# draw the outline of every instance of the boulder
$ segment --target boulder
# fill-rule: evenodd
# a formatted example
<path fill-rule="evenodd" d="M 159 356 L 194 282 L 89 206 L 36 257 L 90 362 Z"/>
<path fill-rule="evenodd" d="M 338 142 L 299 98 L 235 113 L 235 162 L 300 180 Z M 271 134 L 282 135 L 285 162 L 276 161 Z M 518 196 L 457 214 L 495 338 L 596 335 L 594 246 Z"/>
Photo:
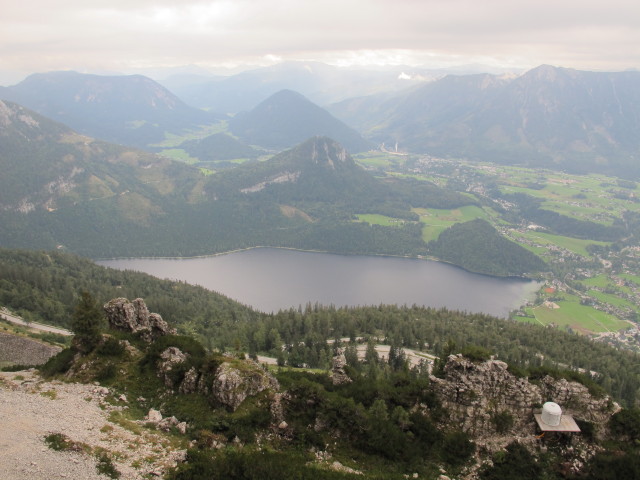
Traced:
<path fill-rule="evenodd" d="M 169 388 L 174 388 L 175 379 L 171 374 L 177 366 L 182 364 L 187 360 L 188 356 L 176 347 L 169 347 L 160 354 L 160 359 L 157 366 L 158 370 L 158 376 L 162 379 L 164 384 Z"/>
<path fill-rule="evenodd" d="M 279 385 L 276 379 L 258 365 L 251 362 L 237 362 L 226 362 L 219 366 L 214 375 L 210 384 L 205 383 L 207 377 L 203 376 L 199 385 L 199 391 L 209 394 L 217 401 L 229 407 L 235 411 L 247 397 L 254 396 L 268 389 L 277 390 Z"/>
<path fill-rule="evenodd" d="M 158 422 L 162 421 L 162 415 L 159 411 L 154 409 L 150 409 L 145 419 L 146 421 L 154 423 L 158 423 Z"/>
<path fill-rule="evenodd" d="M 103 306 L 110 327 L 116 330 L 124 331 L 139 334 L 144 341 L 151 342 L 162 335 L 175 334 L 176 330 L 170 327 L 162 318 L 159 314 L 154 313 L 150 313 L 144 301 L 140 298 L 136 299 L 132 302 L 125 298 L 120 297 L 111 300 Z"/>

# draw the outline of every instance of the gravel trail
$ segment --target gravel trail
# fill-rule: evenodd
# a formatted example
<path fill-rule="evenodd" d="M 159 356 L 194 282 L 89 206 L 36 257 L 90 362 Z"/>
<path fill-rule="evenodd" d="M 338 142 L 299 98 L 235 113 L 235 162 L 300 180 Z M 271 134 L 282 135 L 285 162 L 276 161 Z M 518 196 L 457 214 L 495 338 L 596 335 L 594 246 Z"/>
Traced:
<path fill-rule="evenodd" d="M 170 445 L 170 440 L 161 432 L 140 427 L 135 433 L 109 421 L 109 412 L 123 408 L 108 404 L 103 401 L 107 390 L 93 385 L 44 381 L 33 371 L 0 372 L 0 480 L 47 480 L 63 478 L 78 480 L 104 480 L 110 478 L 96 471 L 96 456 L 82 452 L 60 452 L 52 450 L 45 444 L 44 437 L 51 433 L 62 433 L 73 441 L 88 445 L 91 449 L 102 448 L 108 452 L 123 480 L 141 479 L 150 473 L 156 478 L 161 478 L 164 469 L 174 464 L 184 453 Z"/>

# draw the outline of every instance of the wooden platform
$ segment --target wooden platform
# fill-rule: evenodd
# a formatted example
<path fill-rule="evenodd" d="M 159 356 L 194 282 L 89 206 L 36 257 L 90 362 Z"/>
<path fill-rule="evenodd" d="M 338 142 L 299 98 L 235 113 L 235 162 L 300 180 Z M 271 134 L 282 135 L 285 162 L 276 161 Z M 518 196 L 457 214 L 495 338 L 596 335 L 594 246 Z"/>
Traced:
<path fill-rule="evenodd" d="M 557 432 L 574 433 L 578 433 L 581 431 L 580 429 L 571 415 L 563 414 L 561 415 L 560 424 L 556 426 L 551 426 L 544 423 L 541 418 L 542 414 L 534 414 L 534 417 L 539 427 L 542 432 Z"/>

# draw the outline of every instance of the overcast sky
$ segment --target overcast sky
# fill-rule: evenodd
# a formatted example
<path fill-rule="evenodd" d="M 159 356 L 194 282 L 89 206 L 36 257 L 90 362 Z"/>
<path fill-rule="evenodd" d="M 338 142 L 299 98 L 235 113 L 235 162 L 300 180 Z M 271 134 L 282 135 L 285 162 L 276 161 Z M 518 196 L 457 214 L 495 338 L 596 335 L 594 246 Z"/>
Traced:
<path fill-rule="evenodd" d="M 587 70 L 620 70 L 640 68 L 640 1 L 636 0 L 226 0 L 217 1 L 172 0 L 0 0 L 0 84 L 16 83 L 28 73 L 70 69 L 86 72 L 131 72 L 141 68 L 178 66 L 191 64 L 210 69 L 226 66 L 271 64 L 283 60 L 318 60 L 337 65 L 390 63 L 438 67 L 476 63 L 517 68 L 530 68 L 544 63 Z"/>

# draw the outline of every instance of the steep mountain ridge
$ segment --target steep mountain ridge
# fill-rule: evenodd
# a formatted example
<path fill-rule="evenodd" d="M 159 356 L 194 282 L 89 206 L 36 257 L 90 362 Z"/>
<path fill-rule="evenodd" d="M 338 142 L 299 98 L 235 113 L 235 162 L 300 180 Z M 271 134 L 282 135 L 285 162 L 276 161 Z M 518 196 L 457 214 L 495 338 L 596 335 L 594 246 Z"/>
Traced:
<path fill-rule="evenodd" d="M 329 192 L 323 199 L 327 201 L 336 199 L 336 195 L 351 195 L 354 189 L 359 190 L 358 183 L 363 183 L 366 188 L 370 188 L 379 183 L 374 180 L 372 176 L 359 166 L 355 162 L 343 146 L 329 137 L 316 136 L 293 148 L 280 153 L 267 162 L 241 166 L 229 172 L 225 172 L 217 178 L 213 178 L 210 184 L 218 189 L 232 188 L 242 193 L 256 193 L 272 185 L 297 184 L 296 192 L 290 192 L 301 200 L 298 196 L 306 198 L 317 198 L 319 194 L 318 189 Z M 216 192 L 211 194 L 217 196 Z"/>
<path fill-rule="evenodd" d="M 640 107 L 640 72 L 589 72 L 543 65 L 514 78 L 505 78 L 486 74 L 462 76 L 449 76 L 391 97 L 381 96 L 376 99 L 358 99 L 342 103 L 331 109 L 338 117 L 350 120 L 352 124 L 379 142 L 398 142 L 403 150 L 445 157 L 459 157 L 477 160 L 542 167 L 558 168 L 580 173 L 593 171 L 623 176 L 640 177 L 640 117 L 636 114 Z"/>
<path fill-rule="evenodd" d="M 102 142 L 79 134 L 64 125 L 53 121 L 14 103 L 0 101 L 0 163 L 4 169 L 0 186 L 0 206 L 2 210 L 26 213 L 39 209 L 53 211 L 65 205 L 126 194 L 133 185 L 137 185 L 135 194 L 140 195 L 155 203 L 160 196 L 169 194 L 188 195 L 188 191 L 180 191 L 184 185 L 196 180 L 198 171 L 146 152 Z"/>
<path fill-rule="evenodd" d="M 81 133 L 113 142 L 141 147 L 163 140 L 166 131 L 177 132 L 210 122 L 220 117 L 189 106 L 155 81 L 140 75 L 116 76 L 91 75 L 68 71 L 32 74 L 17 85 L 0 89 L 0 98 L 11 100 L 67 125 Z"/>

